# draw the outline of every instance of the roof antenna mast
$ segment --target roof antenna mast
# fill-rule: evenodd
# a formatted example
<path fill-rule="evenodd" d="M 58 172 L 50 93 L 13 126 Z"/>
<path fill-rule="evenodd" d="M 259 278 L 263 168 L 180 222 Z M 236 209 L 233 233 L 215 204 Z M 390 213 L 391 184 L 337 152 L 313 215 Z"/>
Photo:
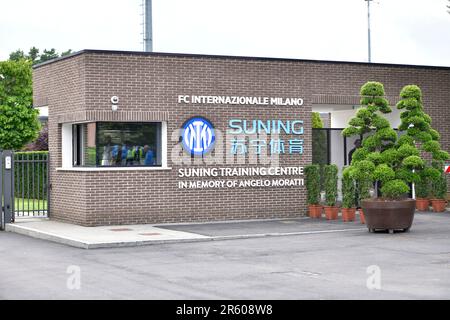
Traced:
<path fill-rule="evenodd" d="M 143 0 L 145 1 L 144 10 L 144 40 L 143 38 L 144 44 L 144 51 L 148 52 L 152 52 L 153 50 L 153 46 L 152 25 L 152 0 Z"/>
<path fill-rule="evenodd" d="M 374 0 L 364 0 L 367 1 L 368 13 L 368 62 L 371 63 L 371 37 L 370 20 L 370 2 Z"/>

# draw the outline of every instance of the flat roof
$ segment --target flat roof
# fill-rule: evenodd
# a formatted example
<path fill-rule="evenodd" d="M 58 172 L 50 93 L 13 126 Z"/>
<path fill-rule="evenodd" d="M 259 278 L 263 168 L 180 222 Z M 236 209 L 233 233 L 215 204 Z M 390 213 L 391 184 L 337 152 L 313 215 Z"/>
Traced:
<path fill-rule="evenodd" d="M 365 62 L 347 61 L 319 60 L 306 59 L 288 58 L 264 57 L 240 56 L 222 55 L 200 54 L 177 53 L 155 52 L 133 51 L 103 50 L 93 49 L 84 49 L 65 56 L 56 58 L 33 66 L 33 69 L 63 60 L 71 58 L 85 53 L 104 54 L 129 55 L 157 56 L 166 57 L 197 58 L 224 59 L 240 60 L 281 61 L 291 61 L 331 64 L 353 64 L 369 66 L 405 67 L 412 68 L 441 69 L 444 70 L 450 70 L 450 66 L 442 66 L 416 65 L 401 64 Z"/>

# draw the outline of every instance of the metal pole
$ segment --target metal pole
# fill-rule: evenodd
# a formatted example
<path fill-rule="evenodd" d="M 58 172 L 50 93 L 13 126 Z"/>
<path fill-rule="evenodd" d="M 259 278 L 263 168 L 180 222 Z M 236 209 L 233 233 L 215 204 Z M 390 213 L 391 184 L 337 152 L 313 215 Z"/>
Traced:
<path fill-rule="evenodd" d="M 370 21 L 370 2 L 374 0 L 364 0 L 367 1 L 368 11 L 368 61 L 370 64 L 371 60 L 371 38 Z"/>
<path fill-rule="evenodd" d="M 150 0 L 145 0 L 145 32 L 144 36 L 145 50 L 147 52 L 152 52 L 153 50 L 152 26 L 152 1 Z"/>

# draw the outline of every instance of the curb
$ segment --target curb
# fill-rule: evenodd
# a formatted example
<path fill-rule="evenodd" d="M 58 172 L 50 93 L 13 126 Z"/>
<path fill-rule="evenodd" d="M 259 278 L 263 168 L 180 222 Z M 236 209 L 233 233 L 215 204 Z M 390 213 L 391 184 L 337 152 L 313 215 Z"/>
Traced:
<path fill-rule="evenodd" d="M 152 245 L 201 242 L 246 239 L 250 239 L 270 237 L 292 236 L 318 234 L 344 232 L 368 230 L 365 228 L 337 229 L 331 230 L 303 231 L 299 232 L 279 233 L 246 234 L 240 235 L 218 236 L 205 236 L 201 238 L 172 239 L 162 240 L 148 240 L 138 241 L 116 242 L 91 243 L 67 237 L 63 237 L 58 235 L 47 232 L 39 231 L 29 228 L 23 226 L 19 226 L 11 224 L 7 224 L 4 231 L 20 234 L 38 239 L 45 240 L 82 249 L 118 248 L 125 247 L 132 247 Z"/>

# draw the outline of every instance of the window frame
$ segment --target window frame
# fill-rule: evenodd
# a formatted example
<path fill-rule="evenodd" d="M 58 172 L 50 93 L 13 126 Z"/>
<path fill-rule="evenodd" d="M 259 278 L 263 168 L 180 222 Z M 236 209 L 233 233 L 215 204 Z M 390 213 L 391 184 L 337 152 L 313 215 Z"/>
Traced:
<path fill-rule="evenodd" d="M 116 168 L 130 169 L 137 168 L 164 168 L 167 161 L 164 157 L 167 156 L 164 148 L 168 146 L 163 142 L 168 139 L 163 137 L 164 131 L 167 127 L 164 121 L 88 121 L 90 122 L 74 123 L 71 124 L 72 128 L 72 168 L 97 168 L 101 169 Z M 138 124 L 142 125 L 147 124 L 155 124 L 157 129 L 156 132 L 156 160 L 157 164 L 153 165 L 141 165 L 143 164 L 135 165 L 101 165 L 101 161 L 98 161 L 97 149 L 99 137 L 98 123 L 134 124 Z M 95 149 L 96 153 L 95 165 L 85 165 L 85 153 L 86 151 L 84 147 L 84 125 L 89 123 L 95 123 Z M 79 132 L 73 128 L 80 128 L 81 136 L 81 144 L 75 145 L 75 142 L 80 141 L 78 135 Z M 81 158 L 81 164 L 75 164 L 75 157 Z M 77 137 L 73 136 L 75 131 L 77 133 Z M 79 152 L 81 149 L 81 155 Z"/>

